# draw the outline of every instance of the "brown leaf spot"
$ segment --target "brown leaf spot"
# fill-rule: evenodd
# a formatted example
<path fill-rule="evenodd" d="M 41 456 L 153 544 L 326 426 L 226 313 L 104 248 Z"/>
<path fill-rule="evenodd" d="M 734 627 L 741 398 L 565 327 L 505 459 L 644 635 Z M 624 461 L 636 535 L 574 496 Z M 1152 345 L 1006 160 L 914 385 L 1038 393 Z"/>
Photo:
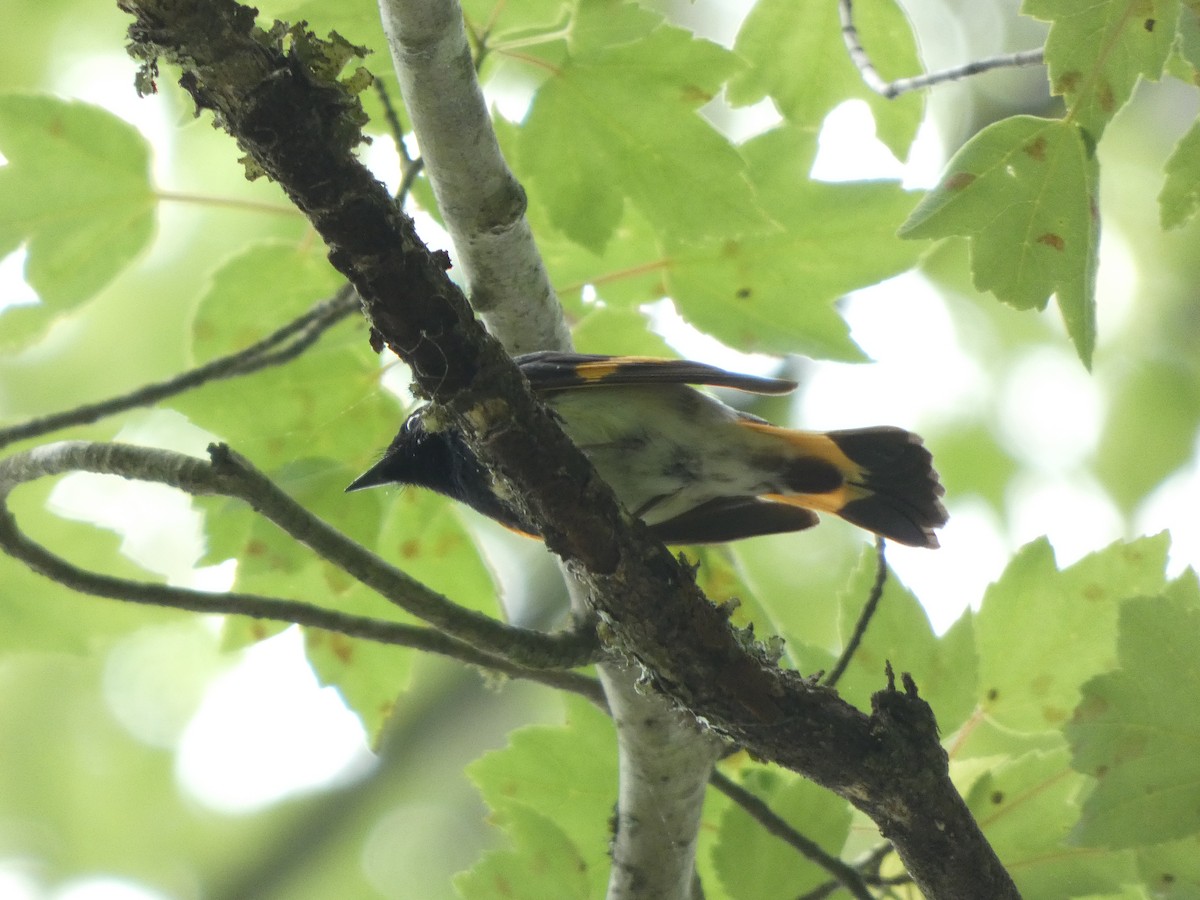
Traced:
<path fill-rule="evenodd" d="M 1030 683 L 1030 690 L 1033 695 L 1040 696 L 1047 694 L 1054 684 L 1054 679 L 1051 674 L 1045 673 L 1034 678 Z"/>
<path fill-rule="evenodd" d="M 1075 711 L 1072 721 L 1076 725 L 1089 723 L 1098 719 L 1105 715 L 1110 707 L 1108 701 L 1095 695 L 1088 695 L 1080 702 Z"/>
<path fill-rule="evenodd" d="M 1116 103 L 1111 84 L 1106 79 L 1098 83 L 1096 90 L 1097 103 L 1104 112 L 1110 114 L 1114 112 L 1116 108 Z"/>
<path fill-rule="evenodd" d="M 415 539 L 410 539 L 403 542 L 400 547 L 400 556 L 405 559 L 411 559 L 417 557 L 421 552 L 421 544 L 419 540 Z"/>
<path fill-rule="evenodd" d="M 688 84 L 681 87 L 681 99 L 685 102 L 691 104 L 701 104 L 709 102 L 713 98 L 713 94 L 696 85 Z"/>
<path fill-rule="evenodd" d="M 264 640 L 267 636 L 267 629 L 263 623 L 255 621 L 251 623 L 249 627 L 249 632 L 252 639 L 257 642 Z"/>
<path fill-rule="evenodd" d="M 438 557 L 443 557 L 456 551 L 458 547 L 462 544 L 462 537 L 456 532 L 448 531 L 438 536 L 433 548 L 433 554 Z"/>
<path fill-rule="evenodd" d="M 1082 76 L 1079 71 L 1073 70 L 1061 74 L 1054 83 L 1053 88 L 1053 94 L 1066 94 L 1074 92 L 1078 86 Z"/>
<path fill-rule="evenodd" d="M 1061 236 L 1052 232 L 1048 232 L 1041 235 L 1036 239 L 1038 243 L 1045 245 L 1060 252 L 1064 250 L 1065 246 L 1065 242 Z"/>
<path fill-rule="evenodd" d="M 1040 162 L 1045 160 L 1047 141 L 1044 136 L 1038 136 L 1036 139 L 1024 147 L 1025 153 L 1033 159 Z"/>
<path fill-rule="evenodd" d="M 245 546 L 245 555 L 252 557 L 261 557 L 265 555 L 267 551 L 267 547 L 264 541 L 257 539 L 250 539 Z"/>
<path fill-rule="evenodd" d="M 352 660 L 353 654 L 353 645 L 350 639 L 343 635 L 335 633 L 330 633 L 330 649 L 340 662 L 347 665 Z"/>
<path fill-rule="evenodd" d="M 1124 764 L 1134 760 L 1140 760 L 1146 756 L 1148 747 L 1148 739 L 1142 735 L 1133 735 L 1120 741 L 1113 756 L 1113 764 Z"/>
<path fill-rule="evenodd" d="M 1094 582 L 1084 586 L 1082 593 L 1084 599 L 1091 601 L 1096 601 L 1104 599 L 1108 594 L 1102 585 Z"/>
<path fill-rule="evenodd" d="M 741 243 L 731 239 L 724 242 L 721 249 L 721 255 L 725 257 L 735 257 L 739 255 L 741 251 Z"/>
<path fill-rule="evenodd" d="M 1042 712 L 1044 720 L 1051 725 L 1059 725 L 1068 719 L 1067 711 L 1059 707 L 1048 706 L 1043 708 Z"/>
<path fill-rule="evenodd" d="M 965 172 L 959 172 L 952 175 L 945 181 L 943 186 L 945 190 L 952 191 L 959 191 L 968 187 L 976 180 L 977 176 L 971 173 Z"/>

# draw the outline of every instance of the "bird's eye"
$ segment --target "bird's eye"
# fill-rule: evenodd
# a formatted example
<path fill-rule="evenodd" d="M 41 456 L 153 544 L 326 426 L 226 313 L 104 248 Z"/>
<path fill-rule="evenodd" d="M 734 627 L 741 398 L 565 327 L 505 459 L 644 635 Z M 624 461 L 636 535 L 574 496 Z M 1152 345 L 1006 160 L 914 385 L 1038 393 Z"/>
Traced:
<path fill-rule="evenodd" d="M 402 428 L 403 432 L 410 434 L 415 432 L 424 430 L 423 423 L 425 408 L 423 407 L 410 415 L 404 422 Z"/>

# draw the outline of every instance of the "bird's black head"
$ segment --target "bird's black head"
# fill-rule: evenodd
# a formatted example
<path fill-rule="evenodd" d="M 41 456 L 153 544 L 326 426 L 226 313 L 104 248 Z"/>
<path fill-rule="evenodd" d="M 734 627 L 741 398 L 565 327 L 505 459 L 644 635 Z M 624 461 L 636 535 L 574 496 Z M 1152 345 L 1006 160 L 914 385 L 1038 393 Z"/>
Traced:
<path fill-rule="evenodd" d="M 534 529 L 522 521 L 521 517 L 494 494 L 490 475 L 467 445 L 460 432 L 452 428 L 428 429 L 425 420 L 429 407 L 421 407 L 407 418 L 380 460 L 346 487 L 347 492 L 388 484 L 414 485 L 430 489 L 464 503 L 509 527 L 533 534 Z"/>
<path fill-rule="evenodd" d="M 347 492 L 393 483 L 418 485 L 453 496 L 454 470 L 462 466 L 454 458 L 464 452 L 469 452 L 457 434 L 445 430 L 429 431 L 425 424 L 426 406 L 409 415 L 380 460 L 356 479 L 346 488 Z"/>

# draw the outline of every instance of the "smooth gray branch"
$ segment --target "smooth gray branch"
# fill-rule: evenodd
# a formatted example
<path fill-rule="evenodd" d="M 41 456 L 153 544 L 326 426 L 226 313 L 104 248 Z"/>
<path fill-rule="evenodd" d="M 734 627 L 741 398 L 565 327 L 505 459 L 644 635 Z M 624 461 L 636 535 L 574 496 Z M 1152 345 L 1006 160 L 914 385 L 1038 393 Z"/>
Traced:
<path fill-rule="evenodd" d="M 455 640 L 526 669 L 568 668 L 593 661 L 597 651 L 596 636 L 588 627 L 550 635 L 513 627 L 459 606 L 381 560 L 300 506 L 246 461 L 221 444 L 210 447 L 212 463 L 170 451 L 126 445 L 83 442 L 61 442 L 32 449 L 0 461 L 0 503 L 16 485 L 35 478 L 75 471 L 86 471 L 166 484 L 194 495 L 223 495 L 242 499 L 277 526 L 396 605 L 431 624 Z M 133 584 L 99 575 L 80 590 L 149 603 L 157 586 L 143 585 L 131 595 L 120 592 Z M 32 565 L 35 558 L 44 563 L 57 557 L 33 554 L 25 545 L 14 544 L 17 554 Z M 197 604 L 208 595 L 194 591 Z M 15 534 L 16 524 L 5 511 Z"/>
<path fill-rule="evenodd" d="M 510 355 L 536 349 L 571 350 L 571 339 L 524 215 L 525 195 L 502 157 L 477 78 L 457 0 L 380 0 L 384 26 L 408 111 L 441 210 L 468 281 L 471 302 Z M 684 900 L 695 896 L 695 849 L 705 785 L 725 744 L 659 694 L 641 689 L 639 667 L 613 662 L 599 665 L 601 679 L 617 727 L 620 792 L 608 900 Z M 590 615 L 585 590 L 568 569 L 566 576 L 576 616 Z"/>
<path fill-rule="evenodd" d="M 72 590 L 123 601 L 209 614 L 235 615 L 320 629 L 360 639 L 434 653 L 519 678 L 535 681 L 550 687 L 580 694 L 603 708 L 606 704 L 599 685 L 594 679 L 572 672 L 523 668 L 504 658 L 484 652 L 435 629 L 344 613 L 300 601 L 234 592 L 212 593 L 108 576 L 82 569 L 33 542 L 20 531 L 6 505 L 0 502 L 0 548 L 41 574 Z"/>
<path fill-rule="evenodd" d="M 608 896 L 609 900 L 655 900 L 659 898 L 703 898 L 702 890 L 697 889 L 695 857 L 706 787 L 712 777 L 714 764 L 727 750 L 728 744 L 689 713 L 674 708 L 661 695 L 638 688 L 639 670 L 611 663 L 599 668 L 600 678 L 617 726 L 619 789 Z"/>
<path fill-rule="evenodd" d="M 997 55 L 939 71 L 887 82 L 879 75 L 861 41 L 854 21 L 852 0 L 838 0 L 842 34 L 849 55 L 868 87 L 885 98 L 892 99 L 906 93 L 943 83 L 954 81 L 995 69 L 1042 65 L 1044 52 L 1041 48 L 1009 54 Z"/>
<path fill-rule="evenodd" d="M 570 335 L 525 217 L 526 196 L 501 154 L 475 70 L 458 0 L 380 0 L 382 19 L 405 104 L 444 221 L 454 243 L 458 265 L 464 274 L 472 304 L 511 354 L 570 347 Z"/>

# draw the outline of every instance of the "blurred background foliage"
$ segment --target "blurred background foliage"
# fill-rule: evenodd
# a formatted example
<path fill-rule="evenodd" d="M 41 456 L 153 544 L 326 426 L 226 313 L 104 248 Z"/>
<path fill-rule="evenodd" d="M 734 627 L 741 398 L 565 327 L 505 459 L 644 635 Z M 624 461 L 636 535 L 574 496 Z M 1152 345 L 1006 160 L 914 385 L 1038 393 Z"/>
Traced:
<path fill-rule="evenodd" d="M 675 315 L 740 352 L 800 353 L 783 364 L 804 383 L 796 401 L 765 400 L 754 412 L 818 429 L 887 421 L 919 429 L 934 451 L 953 518 L 939 554 L 894 552 L 893 565 L 916 596 L 893 584 L 892 624 L 845 683 L 847 697 L 864 704 L 898 634 L 949 732 L 970 713 L 975 695 L 951 678 L 975 666 L 968 618 L 935 641 L 916 597 L 941 633 L 998 576 L 1017 547 L 1045 533 L 1064 564 L 1115 540 L 1172 527 L 1172 573 L 1200 561 L 1196 437 L 1200 414 L 1200 235 L 1195 222 L 1163 232 L 1157 200 L 1168 155 L 1197 113 L 1196 93 L 1180 83 L 1144 84 L 1111 124 L 1099 149 L 1103 238 L 1098 284 L 1099 336 L 1092 374 L 1081 367 L 1056 315 L 1018 312 L 973 289 L 965 241 L 901 242 L 892 236 L 919 197 L 893 182 L 807 182 L 834 154 L 867 159 L 865 177 L 902 171 L 830 124 L 848 98 L 869 98 L 845 60 L 831 6 L 803 54 L 820 75 L 793 95 L 763 60 L 776 34 L 738 30 L 744 10 L 723 2 L 615 4 L 470 0 L 466 17 L 491 48 L 482 69 L 507 155 L 531 195 L 530 217 L 584 352 L 707 353 L 717 362 L 768 369 L 766 357 L 736 357 L 676 323 Z M 276 632 L 77 596 L 0 558 L 0 894 L 58 897 L 84 882 L 89 896 L 242 897 L 452 897 L 451 875 L 494 851 L 462 885 L 474 892 L 511 863 L 464 768 L 521 724 L 564 722 L 563 700 L 532 685 L 490 685 L 456 665 L 318 634 L 275 636 L 276 692 L 243 690 L 256 707 L 239 720 L 212 711 L 238 694 L 256 645 Z M 0 426 L 121 393 L 250 344 L 337 289 L 319 242 L 273 184 L 246 181 L 232 141 L 193 112 L 164 70 L 155 99 L 138 100 L 116 5 L 64 0 L 8 0 L 0 79 L 6 94 L 46 93 L 102 106 L 133 125 L 94 122 L 85 108 L 68 113 L 134 186 L 97 201 L 113 227 L 91 282 L 68 287 L 50 270 L 36 305 L 13 256 L 0 283 Z M 70 429 L 55 437 L 138 441 L 200 454 L 213 436 L 230 442 L 311 508 L 460 603 L 527 623 L 552 624 L 561 609 L 561 581 L 541 550 L 418 491 L 342 497 L 341 487 L 385 445 L 409 400 L 402 371 L 371 354 L 362 321 L 348 318 L 293 364 L 201 388 L 145 410 Z M 104 572 L 279 594 L 377 614 L 384 605 L 228 503 L 190 503 L 169 492 L 73 476 L 20 489 L 12 500 L 22 525 L 40 541 Z M 828 666 L 871 571 L 858 533 L 839 525 L 703 552 L 701 576 L 712 599 L 742 598 L 741 619 L 786 636 L 790 661 L 806 670 Z M 994 73 L 891 104 L 869 97 L 881 142 L 902 155 L 923 128 L 909 179 L 926 188 L 956 148 L 990 123 L 1012 114 L 1059 115 L 1041 68 Z M 1041 44 L 1046 30 L 1006 2 L 906 2 L 927 69 Z M 262 16 L 304 20 L 375 50 L 365 64 L 398 99 L 374 5 L 366 0 L 262 3 Z M 641 103 L 672 105 L 657 146 L 623 148 L 663 163 L 620 193 L 607 188 L 628 174 L 605 128 L 637 119 Z M 727 840 L 701 866 L 733 896 L 780 896 L 811 888 L 813 875 L 790 869 L 781 883 L 738 883 L 729 873 L 752 848 Z M 568 842 L 604 823 L 602 789 L 576 822 L 551 821 L 490 795 L 489 805 L 519 833 Z M 559 739 L 553 729 L 525 733 L 531 745 L 471 766 L 477 784 L 515 772 Z M 874 49 L 885 75 L 912 74 L 916 49 L 884 13 Z M 785 808 L 814 810 L 811 788 L 784 774 L 753 770 L 746 781 Z M 89 158 L 57 158 L 40 192 L 71 197 L 97 186 Z M 665 30 L 653 38 L 656 67 L 631 70 L 624 41 L 643 37 L 661 15 L 744 56 Z M 398 162 L 374 92 L 364 94 L 374 143 L 361 154 L 392 186 Z M 812 828 L 835 844 L 865 830 L 840 807 L 814 813 Z M 722 100 L 746 105 L 771 92 L 788 122 L 768 133 Z M 430 243 L 440 244 L 428 186 L 418 181 L 414 199 Z M 313 713 L 330 695 L 305 674 L 309 665 L 357 714 Z M 569 727 L 602 741 L 606 724 L 575 706 Z M 757 294 L 736 310 L 723 298 L 752 271 Z M 19 96 L 0 117 L 11 136 L 30 120 Z M 739 816 L 717 797 L 705 817 L 715 832 Z M 737 149 L 697 123 L 695 108 L 742 144 Z M 349 737 L 323 756 L 312 748 L 334 731 Z M 911 270 L 909 274 L 842 301 L 841 294 Z M 224 779 L 234 796 L 207 794 L 201 785 Z M 602 853 L 577 890 L 595 890 Z M 278 784 L 254 785 L 276 769 L 290 773 Z M 674 92 L 681 78 L 697 92 L 681 100 Z M 572 21 L 570 41 L 547 38 Z M 533 90 L 542 104 L 521 121 Z"/>

